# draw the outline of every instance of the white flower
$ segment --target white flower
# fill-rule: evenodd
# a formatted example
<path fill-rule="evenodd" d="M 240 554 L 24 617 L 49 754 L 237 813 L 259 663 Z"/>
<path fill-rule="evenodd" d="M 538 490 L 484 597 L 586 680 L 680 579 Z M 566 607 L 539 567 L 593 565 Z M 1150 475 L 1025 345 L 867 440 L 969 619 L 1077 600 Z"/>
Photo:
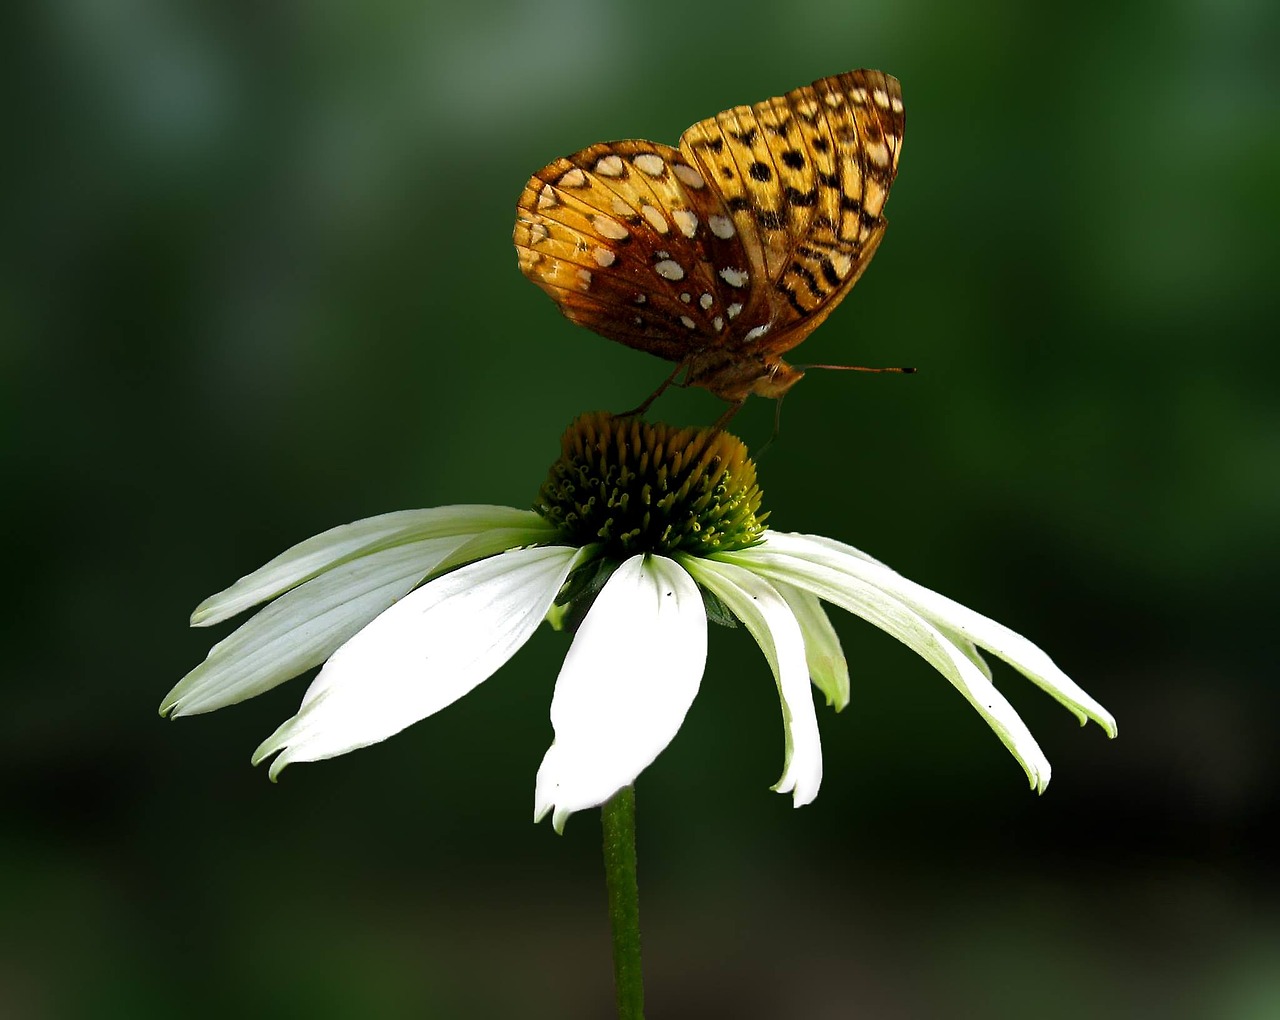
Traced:
<path fill-rule="evenodd" d="M 847 665 L 822 603 L 831 603 L 867 620 L 912 648 L 947 678 L 987 721 L 1041 792 L 1049 782 L 1050 764 L 1017 714 L 993 684 L 979 647 L 1003 659 L 1077 714 L 1116 734 L 1113 716 L 1068 678 L 1039 648 L 1007 628 L 901 576 L 855 548 L 821 537 L 768 531 L 755 513 L 759 499 L 750 462 L 725 454 L 732 436 L 704 433 L 662 433 L 665 451 L 704 453 L 697 441 L 714 446 L 717 460 L 686 455 L 660 467 L 675 499 L 644 498 L 642 526 L 628 528 L 627 499 L 611 494 L 607 518 L 588 518 L 598 505 L 580 461 L 553 477 L 543 491 L 542 513 L 490 506 L 462 506 L 388 514 L 330 530 L 295 547 L 199 606 L 192 624 L 209 626 L 263 601 L 275 600 L 219 644 L 165 698 L 160 713 L 178 716 L 210 711 L 261 693 L 323 662 L 299 707 L 254 753 L 255 764 L 272 756 L 272 779 L 290 762 L 321 760 L 378 742 L 446 707 L 494 674 L 531 636 L 545 617 L 556 625 L 586 606 L 557 680 L 551 708 L 554 739 L 536 775 L 535 820 L 550 814 L 558 831 L 571 813 L 601 804 L 639 775 L 673 739 L 697 693 L 705 665 L 707 610 L 727 608 L 758 642 L 778 684 L 784 727 L 784 769 L 774 789 L 791 794 L 796 807 L 814 800 L 822 778 L 821 749 L 810 680 L 838 711 L 850 701 Z M 646 549 L 620 554 L 609 543 L 632 540 L 651 525 L 667 544 L 667 554 Z M 566 519 L 552 504 L 569 476 L 577 510 Z M 636 478 L 636 461 L 622 458 L 623 485 Z M 573 529 L 588 526 L 599 542 L 573 538 Z M 618 437 L 587 435 L 601 450 Z M 617 484 L 617 462 L 600 475 Z M 680 517 L 690 505 L 701 517 Z"/>

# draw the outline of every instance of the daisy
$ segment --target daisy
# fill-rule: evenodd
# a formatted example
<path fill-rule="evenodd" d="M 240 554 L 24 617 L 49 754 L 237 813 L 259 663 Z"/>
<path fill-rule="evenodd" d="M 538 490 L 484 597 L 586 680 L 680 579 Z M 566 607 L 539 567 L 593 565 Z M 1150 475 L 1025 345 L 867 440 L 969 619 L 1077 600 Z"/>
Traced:
<path fill-rule="evenodd" d="M 194 626 L 214 625 L 262 602 L 268 605 L 218 644 L 162 701 L 162 716 L 204 713 L 250 698 L 323 663 L 296 712 L 257 748 L 254 764 L 269 760 L 273 780 L 290 763 L 330 758 L 380 741 L 443 709 L 496 673 L 544 621 L 573 634 L 550 704 L 554 739 L 536 775 L 535 821 L 550 814 L 557 832 L 573 812 L 600 805 L 630 785 L 673 739 L 697 693 L 705 667 L 708 621 L 743 625 L 759 645 L 774 676 L 782 707 L 785 765 L 775 789 L 806 805 L 816 797 L 822 777 L 821 749 L 811 682 L 838 712 L 850 699 L 848 667 L 824 604 L 836 605 L 889 633 L 933 665 L 989 724 L 1041 793 L 1050 780 L 1050 765 L 1026 726 L 994 684 L 980 649 L 1002 659 L 1085 721 L 1092 719 L 1114 738 L 1115 719 L 1032 643 L 1006 627 L 902 576 L 856 548 L 822 537 L 768 529 L 753 464 L 739 439 L 712 429 L 681 429 L 593 412 L 572 423 L 533 511 L 493 506 L 456 506 L 391 513 L 348 524 L 306 540 L 201 604 L 190 619 Z"/>

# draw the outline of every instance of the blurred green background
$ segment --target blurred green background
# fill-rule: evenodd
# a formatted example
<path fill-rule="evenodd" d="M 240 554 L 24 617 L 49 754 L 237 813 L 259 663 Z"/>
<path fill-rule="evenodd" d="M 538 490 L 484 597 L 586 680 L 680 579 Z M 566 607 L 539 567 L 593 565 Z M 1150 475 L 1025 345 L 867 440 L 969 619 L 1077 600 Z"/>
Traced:
<path fill-rule="evenodd" d="M 268 780 L 248 754 L 299 703 L 305 680 L 212 716 L 162 723 L 158 701 L 219 635 L 186 629 L 193 605 L 290 544 L 335 524 L 393 509 L 467 501 L 529 505 L 575 413 L 632 406 L 666 375 L 667 365 L 571 326 L 518 271 L 509 233 L 524 179 L 552 158 L 611 137 L 673 141 L 692 121 L 855 66 L 881 67 L 902 79 L 909 125 L 885 243 L 861 284 L 804 348 L 804 360 L 919 366 L 913 379 L 812 373 L 787 401 L 783 437 L 760 464 L 775 527 L 836 535 L 1037 640 L 1120 720 L 1111 744 L 1006 669 L 996 675 L 1056 766 L 1043 799 L 961 697 L 900 645 L 852 618 L 837 617 L 853 669 L 854 703 L 841 716 L 821 712 L 827 775 L 817 803 L 799 812 L 767 789 L 781 771 L 782 737 L 774 683 L 746 633 L 716 630 L 702 691 L 676 741 L 639 782 L 642 899 L 650 1012 L 655 1017 L 1280 1017 L 1280 875 L 1267 833 L 1277 814 L 1275 587 L 1279 506 L 1280 7 L 1266 0 L 1051 5 L 739 0 L 730 6 L 661 2 L 175 4 L 151 0 L 52 0 L 6 7 L 2 66 L 10 142 L 1 170 L 0 393 L 9 587 L 0 746 L 0 1016 L 608 1017 L 612 984 L 595 815 L 575 816 L 562 839 L 530 822 L 534 773 L 551 735 L 546 709 L 567 639 L 544 630 L 495 678 L 449 711 L 380 746 Z M 674 392 L 655 408 L 669 422 L 710 422 L 721 408 L 706 392 Z M 757 446 L 770 434 L 773 404 L 753 399 L 734 428 Z"/>

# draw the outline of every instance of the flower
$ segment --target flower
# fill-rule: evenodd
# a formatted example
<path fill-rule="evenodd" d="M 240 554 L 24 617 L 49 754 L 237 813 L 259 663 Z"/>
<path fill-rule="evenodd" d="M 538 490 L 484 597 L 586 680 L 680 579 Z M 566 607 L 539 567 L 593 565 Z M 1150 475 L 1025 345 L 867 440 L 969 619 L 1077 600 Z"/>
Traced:
<path fill-rule="evenodd" d="M 796 807 L 814 800 L 822 778 L 822 758 L 811 681 L 838 712 L 851 698 L 846 662 L 823 602 L 845 609 L 901 640 L 942 673 L 990 725 L 1041 793 L 1050 779 L 1050 765 L 1022 720 L 994 685 L 980 648 L 1007 662 L 1085 721 L 1091 718 L 1114 738 L 1115 719 L 1030 642 L 1002 625 L 918 584 L 851 546 L 823 537 L 772 531 L 765 523 L 754 467 L 739 439 L 713 429 L 676 429 L 598 413 L 583 415 L 571 425 L 534 511 L 492 506 L 455 506 L 386 514 L 333 529 L 300 543 L 197 607 L 191 624 L 208 627 L 263 601 L 274 600 L 220 643 L 165 697 L 160 714 L 193 715 L 248 699 L 324 662 L 294 715 L 257 748 L 254 764 L 272 757 L 271 778 L 292 762 L 323 760 L 382 740 L 448 706 L 491 676 L 530 638 L 542 620 L 574 632 L 550 705 L 555 738 L 536 775 L 535 821 L 551 813 L 558 832 L 571 813 L 600 804 L 637 778 L 675 736 L 698 690 L 706 662 L 707 621 L 742 623 L 763 651 L 779 689 L 784 726 L 784 770 L 774 790 L 791 794 Z"/>

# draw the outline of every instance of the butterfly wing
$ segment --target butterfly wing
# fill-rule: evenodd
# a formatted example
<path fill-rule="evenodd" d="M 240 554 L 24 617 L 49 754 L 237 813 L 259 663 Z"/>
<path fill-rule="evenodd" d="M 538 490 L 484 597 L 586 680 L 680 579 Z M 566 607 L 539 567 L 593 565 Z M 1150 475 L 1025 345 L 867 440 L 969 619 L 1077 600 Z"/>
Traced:
<path fill-rule="evenodd" d="M 750 263 L 722 198 L 678 150 L 655 142 L 629 140 L 595 145 L 548 165 L 531 178 L 520 197 L 514 238 L 521 270 L 555 300 L 568 318 L 620 343 L 676 361 L 719 342 L 743 307 L 749 281 L 745 267 Z"/>
<path fill-rule="evenodd" d="M 861 70 L 827 78 L 756 105 L 735 107 L 690 127 L 677 148 L 638 139 L 598 144 L 547 165 L 530 179 L 521 196 L 513 239 L 522 271 L 553 298 L 568 318 L 618 342 L 678 362 L 711 350 L 718 360 L 699 383 L 727 395 L 713 380 L 749 361 L 744 372 L 734 371 L 734 387 L 804 339 L 833 309 L 868 264 L 884 230 L 883 208 L 895 174 L 905 124 L 898 80 L 877 71 Z"/>
<path fill-rule="evenodd" d="M 762 291 L 731 340 L 762 355 L 777 357 L 803 340 L 830 313 L 868 265 L 886 226 L 883 209 L 896 173 L 905 124 L 900 85 L 895 77 L 873 70 L 858 70 L 827 78 L 753 106 L 735 107 L 692 126 L 680 139 L 680 152 L 720 193 L 749 258 L 753 277 Z"/>

